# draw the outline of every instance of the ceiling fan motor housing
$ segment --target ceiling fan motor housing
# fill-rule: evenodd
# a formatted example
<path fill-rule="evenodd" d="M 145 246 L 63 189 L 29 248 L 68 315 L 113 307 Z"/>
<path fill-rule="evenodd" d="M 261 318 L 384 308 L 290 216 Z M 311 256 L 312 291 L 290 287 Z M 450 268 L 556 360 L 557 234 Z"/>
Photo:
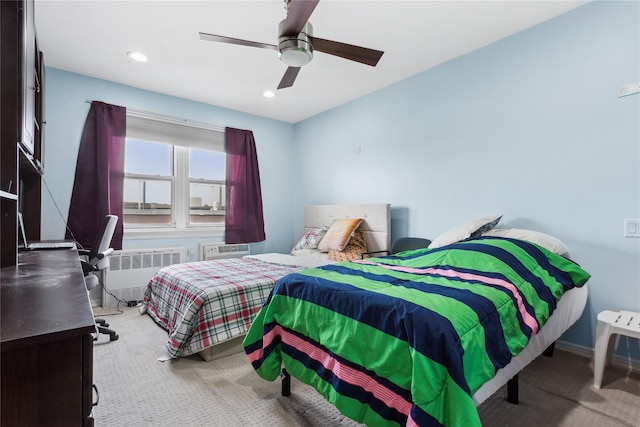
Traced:
<path fill-rule="evenodd" d="M 313 47 L 308 37 L 313 37 L 313 28 L 311 23 L 307 22 L 298 36 L 281 36 L 278 40 L 278 48 L 280 60 L 287 65 L 291 67 L 301 67 L 309 63 L 313 57 Z M 282 34 L 284 25 L 286 20 L 282 20 L 279 25 L 279 34 Z"/>

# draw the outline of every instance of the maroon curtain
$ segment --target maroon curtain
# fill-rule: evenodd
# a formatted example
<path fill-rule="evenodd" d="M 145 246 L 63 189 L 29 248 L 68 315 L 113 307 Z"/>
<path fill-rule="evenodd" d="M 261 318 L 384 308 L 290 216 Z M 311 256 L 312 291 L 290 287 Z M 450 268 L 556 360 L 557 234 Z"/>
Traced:
<path fill-rule="evenodd" d="M 265 240 L 262 200 L 258 162 L 253 134 L 251 131 L 235 129 L 227 127 L 225 131 L 226 175 L 226 198 L 225 243 L 243 243 L 256 242 Z"/>
<path fill-rule="evenodd" d="M 118 221 L 111 245 L 115 249 L 121 249 L 123 233 L 122 216 L 124 169 L 124 148 L 126 132 L 126 108 L 93 100 L 84 126 L 77 158 L 75 177 L 68 218 L 67 239 L 74 239 L 85 248 L 90 248 L 101 226 L 105 216 L 109 214 L 118 216 Z"/>

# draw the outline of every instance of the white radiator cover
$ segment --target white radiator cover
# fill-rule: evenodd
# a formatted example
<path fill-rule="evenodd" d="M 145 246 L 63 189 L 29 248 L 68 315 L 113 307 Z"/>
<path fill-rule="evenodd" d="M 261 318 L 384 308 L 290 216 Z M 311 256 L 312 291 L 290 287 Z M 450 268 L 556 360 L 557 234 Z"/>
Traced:
<path fill-rule="evenodd" d="M 102 307 L 116 306 L 118 302 L 116 298 L 108 293 L 107 289 L 119 299 L 126 301 L 138 301 L 143 299 L 144 293 L 149 281 L 160 268 L 170 265 L 183 262 L 185 258 L 185 248 L 176 247 L 174 248 L 162 248 L 127 250 L 116 251 L 109 257 L 110 265 L 105 275 L 102 293 Z"/>
<path fill-rule="evenodd" d="M 208 260 L 225 258 L 240 257 L 251 254 L 249 244 L 201 244 L 201 260 Z"/>

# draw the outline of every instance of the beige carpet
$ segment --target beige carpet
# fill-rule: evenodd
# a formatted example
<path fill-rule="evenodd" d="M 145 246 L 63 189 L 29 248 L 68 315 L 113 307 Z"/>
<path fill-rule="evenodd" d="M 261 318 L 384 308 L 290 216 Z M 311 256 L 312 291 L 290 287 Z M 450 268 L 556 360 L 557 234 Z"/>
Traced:
<path fill-rule="evenodd" d="M 108 343 L 103 335 L 94 347 L 94 380 L 100 391 L 100 401 L 94 412 L 96 426 L 225 426 L 238 425 L 261 426 L 354 426 L 361 425 L 345 417 L 311 388 L 292 379 L 292 394 L 289 398 L 280 396 L 280 380 L 271 383 L 258 378 L 243 352 L 205 363 L 197 356 L 160 363 L 157 358 L 165 354 L 166 332 L 155 324 L 148 315 L 140 315 L 136 308 L 124 308 L 122 314 L 105 317 L 121 336 L 118 341 Z M 478 408 L 484 427 L 526 426 L 553 426 L 574 427 L 640 426 L 640 375 L 609 367 L 605 371 L 602 390 L 592 387 L 593 378 L 592 361 L 557 349 L 553 358 L 540 357 L 520 374 L 520 405 L 511 405 L 504 400 L 505 392 L 500 390 Z M 115 309 L 97 309 L 96 315 L 115 313 Z"/>

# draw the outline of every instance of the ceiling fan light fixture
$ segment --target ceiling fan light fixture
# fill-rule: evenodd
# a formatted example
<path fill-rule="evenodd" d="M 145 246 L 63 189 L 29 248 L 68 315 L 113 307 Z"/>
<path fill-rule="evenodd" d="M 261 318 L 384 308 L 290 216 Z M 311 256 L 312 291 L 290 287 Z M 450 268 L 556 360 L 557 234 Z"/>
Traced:
<path fill-rule="evenodd" d="M 285 36 L 279 37 L 278 49 L 280 60 L 289 67 L 301 67 L 309 63 L 313 58 L 313 47 L 309 39 L 312 35 L 313 27 L 308 21 L 298 36 Z M 280 22 L 279 28 L 281 34 L 285 21 L 285 20 Z"/>
<path fill-rule="evenodd" d="M 313 56 L 313 51 L 311 46 L 300 46 L 297 42 L 295 46 L 280 45 L 280 60 L 288 66 L 293 67 L 301 67 L 307 64 L 312 60 Z"/>

